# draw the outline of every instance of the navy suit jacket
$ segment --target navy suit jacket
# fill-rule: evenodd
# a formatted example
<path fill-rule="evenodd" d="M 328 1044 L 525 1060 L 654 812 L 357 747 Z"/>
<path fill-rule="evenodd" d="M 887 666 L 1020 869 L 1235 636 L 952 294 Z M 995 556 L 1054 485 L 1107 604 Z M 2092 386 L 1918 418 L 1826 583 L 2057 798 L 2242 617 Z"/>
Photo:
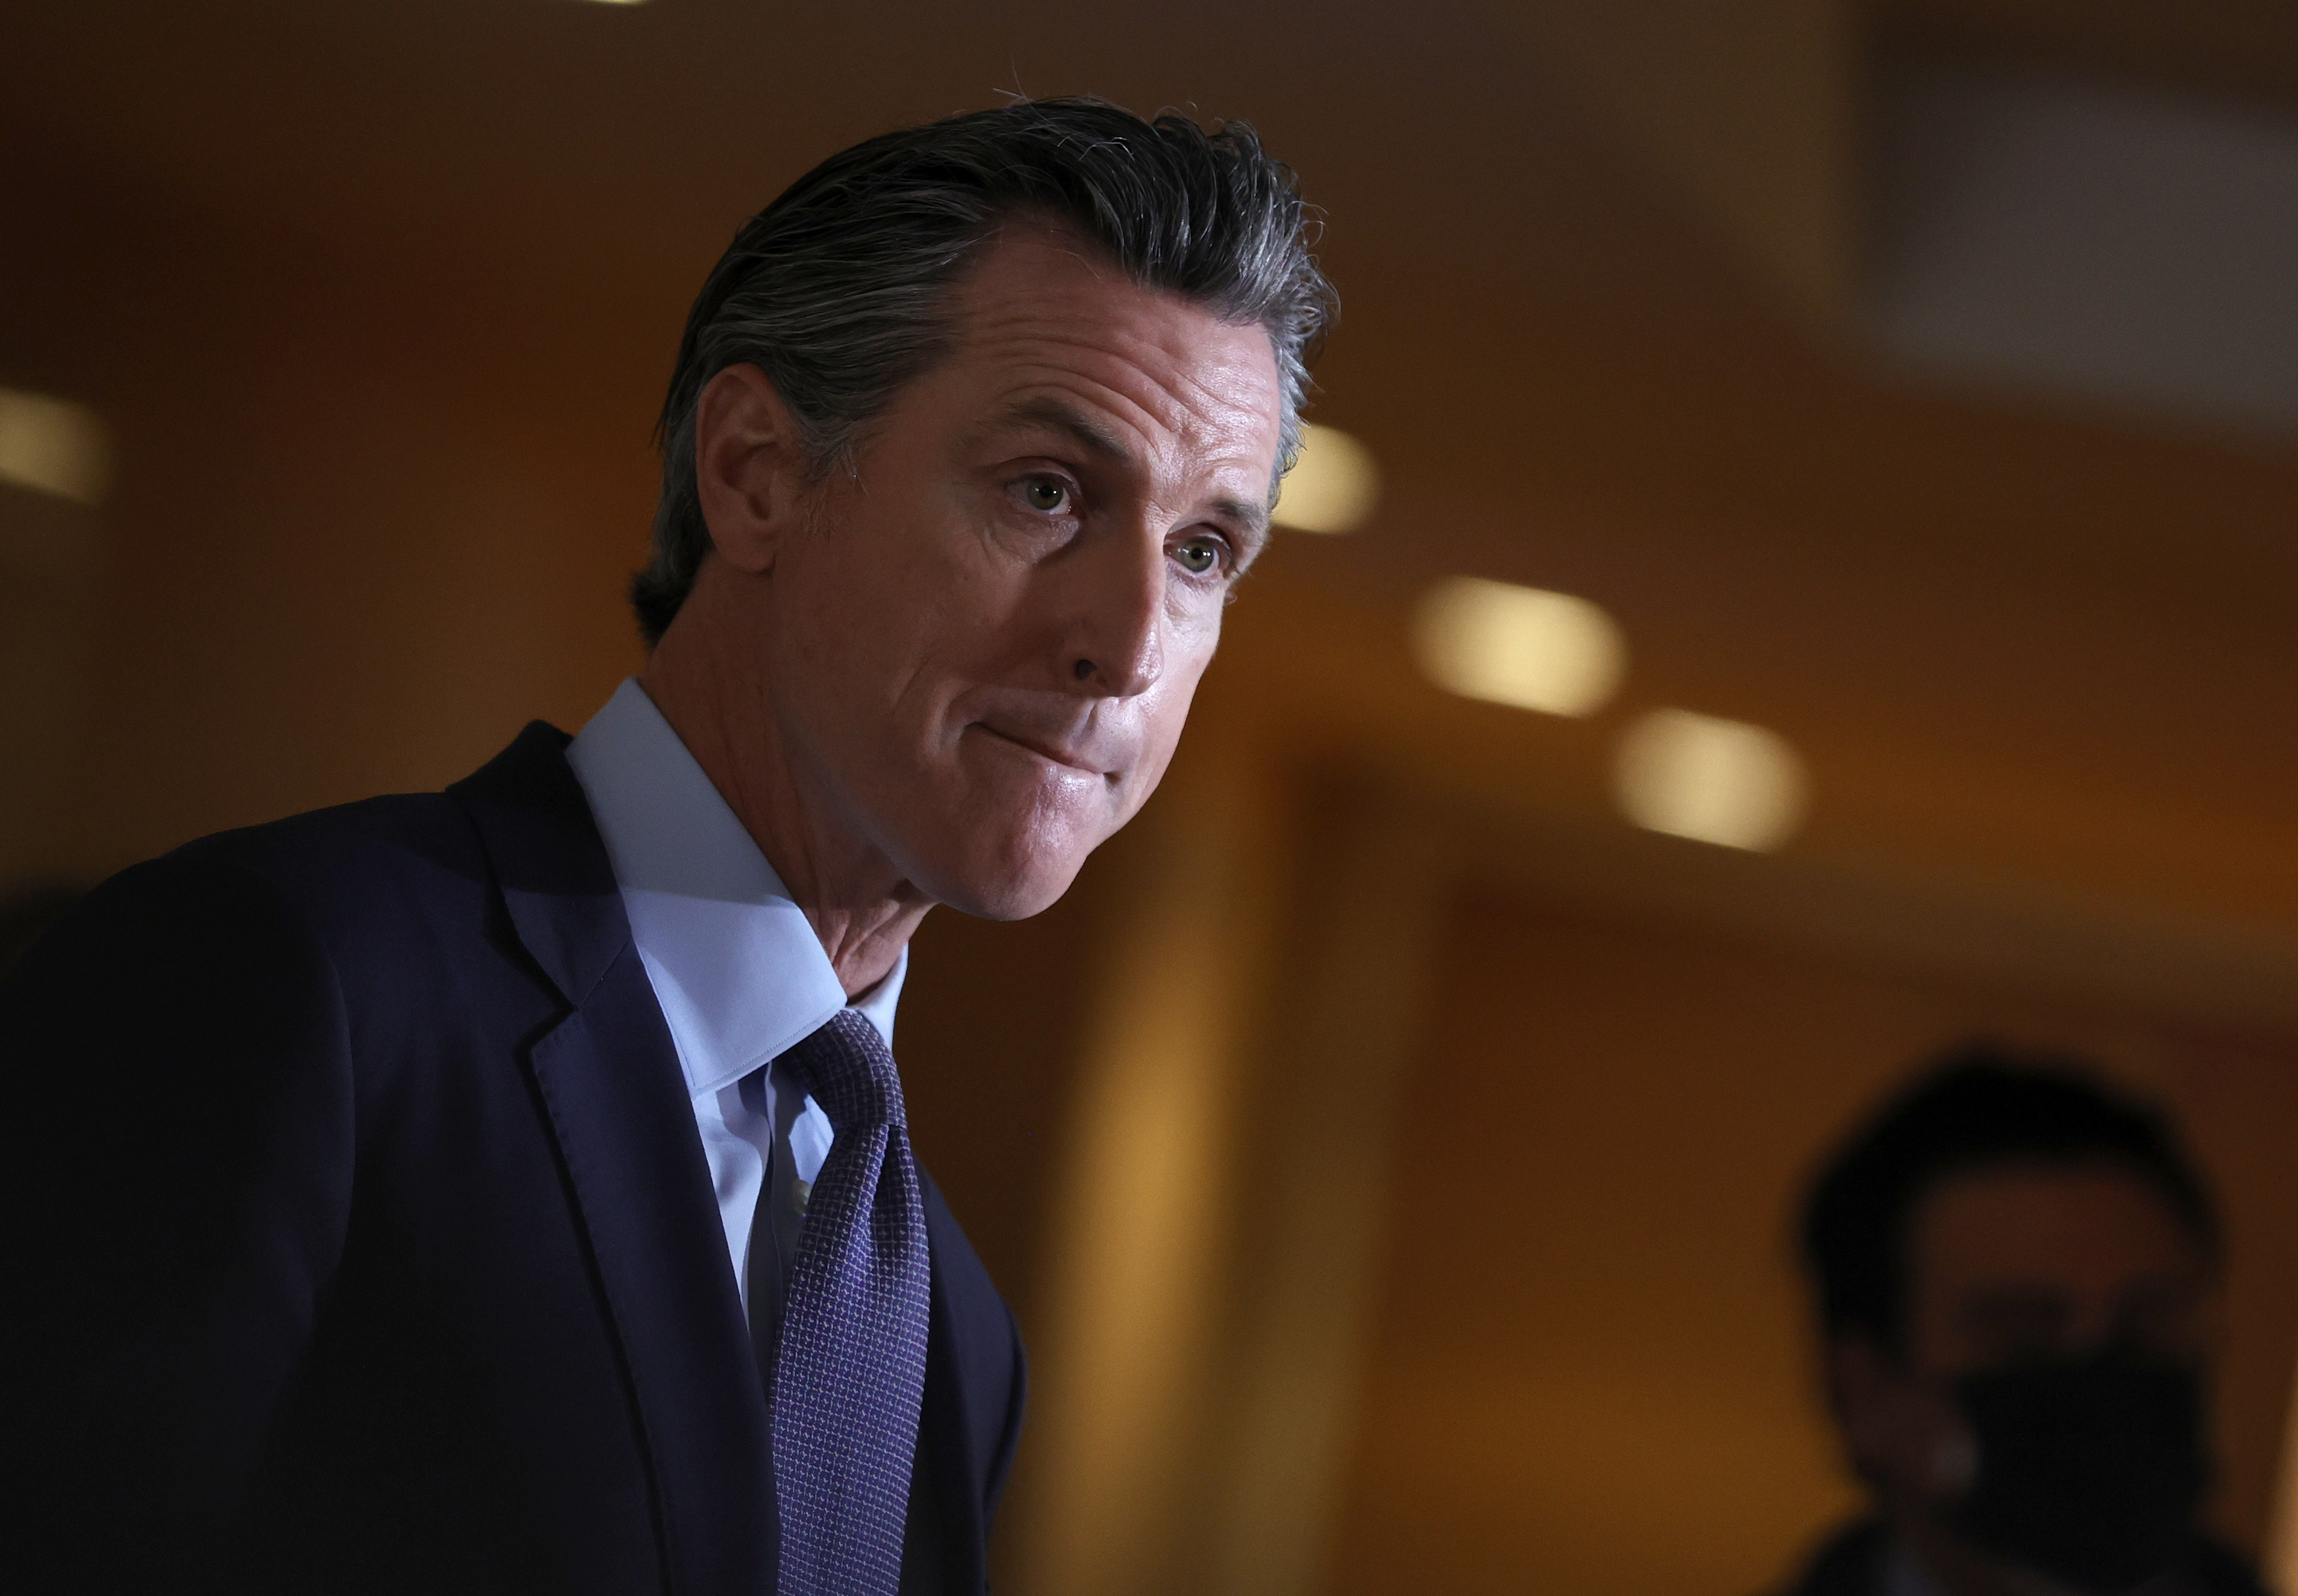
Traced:
<path fill-rule="evenodd" d="M 105 882 L 22 961 L 0 990 L 13 1332 L 10 1443 L 36 1516 L 6 1554 L 20 1590 L 647 1592 L 752 1596 L 773 1591 L 777 1538 L 766 1405 L 681 1068 L 631 936 L 608 860 L 557 731 L 541 724 L 447 793 L 381 798 L 203 839 Z M 982 1591 L 985 1535 L 1020 1430 L 1024 1364 L 1012 1317 L 930 1180 L 932 1320 L 917 1468 L 938 1522 L 945 1590 Z"/>

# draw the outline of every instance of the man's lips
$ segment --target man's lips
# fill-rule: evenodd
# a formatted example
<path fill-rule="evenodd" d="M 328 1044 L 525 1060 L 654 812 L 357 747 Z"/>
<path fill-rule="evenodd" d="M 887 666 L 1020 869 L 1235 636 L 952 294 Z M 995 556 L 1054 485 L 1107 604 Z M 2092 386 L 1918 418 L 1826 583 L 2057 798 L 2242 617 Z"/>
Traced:
<path fill-rule="evenodd" d="M 1058 742 L 1040 739 L 1021 732 L 1002 728 L 985 722 L 976 722 L 976 725 L 991 735 L 1015 745 L 1049 762 L 1086 775 L 1105 780 L 1112 778 L 1115 773 L 1093 758 L 1089 753 L 1065 746 Z"/>

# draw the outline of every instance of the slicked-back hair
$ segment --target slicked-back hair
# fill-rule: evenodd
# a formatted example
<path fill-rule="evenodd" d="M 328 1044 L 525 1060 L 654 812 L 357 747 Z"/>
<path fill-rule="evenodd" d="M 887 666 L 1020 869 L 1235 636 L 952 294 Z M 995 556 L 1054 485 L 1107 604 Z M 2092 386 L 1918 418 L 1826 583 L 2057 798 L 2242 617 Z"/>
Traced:
<path fill-rule="evenodd" d="M 2162 1110 L 2110 1086 L 2093 1068 L 2078 1061 L 2015 1054 L 1987 1045 L 1967 1045 L 1935 1062 L 1885 1102 L 1821 1168 L 1806 1200 L 1799 1240 L 1827 1339 L 1857 1338 L 1893 1354 L 1905 1353 L 1913 1284 L 1914 1220 L 1922 1201 L 1945 1181 L 1971 1172 L 2033 1166 L 2119 1169 L 2149 1186 L 2207 1257 L 2216 1261 L 2220 1250 L 2219 1222 L 2207 1185 Z"/>
<path fill-rule="evenodd" d="M 1210 131 L 1175 113 L 1147 120 L 1103 101 L 1070 98 L 1019 102 L 874 137 L 824 161 L 744 226 L 707 278 L 690 314 L 659 426 L 664 474 L 649 561 L 632 582 L 631 598 L 646 641 L 657 641 L 683 602 L 711 546 L 696 483 L 695 409 L 703 386 L 729 365 L 755 364 L 773 385 L 802 434 L 798 442 L 816 474 L 854 470 L 857 445 L 899 388 L 946 354 L 954 341 L 952 294 L 980 248 L 1005 224 L 1037 222 L 1068 231 L 1099 249 L 1139 284 L 1180 294 L 1231 324 L 1262 326 L 1271 339 L 1283 392 L 1280 470 L 1295 458 L 1309 368 L 1336 306 L 1311 254 L 1304 208 L 1290 170 L 1267 155 L 1250 126 L 1230 121 Z"/>

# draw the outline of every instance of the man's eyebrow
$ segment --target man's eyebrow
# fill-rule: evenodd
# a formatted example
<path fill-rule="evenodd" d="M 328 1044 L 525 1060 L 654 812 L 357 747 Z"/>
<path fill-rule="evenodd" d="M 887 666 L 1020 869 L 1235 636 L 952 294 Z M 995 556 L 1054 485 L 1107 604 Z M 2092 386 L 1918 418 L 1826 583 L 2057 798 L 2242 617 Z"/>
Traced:
<path fill-rule="evenodd" d="M 1271 522 L 1270 505 L 1263 502 L 1221 497 L 1213 500 L 1209 508 L 1215 513 L 1236 524 L 1258 542 L 1266 540 Z"/>
<path fill-rule="evenodd" d="M 1128 465 L 1135 463 L 1134 452 L 1113 429 L 1059 399 L 1050 396 L 1041 396 L 1017 402 L 999 413 L 1002 420 L 1037 425 L 1065 434 L 1087 450 L 1101 459 Z"/>

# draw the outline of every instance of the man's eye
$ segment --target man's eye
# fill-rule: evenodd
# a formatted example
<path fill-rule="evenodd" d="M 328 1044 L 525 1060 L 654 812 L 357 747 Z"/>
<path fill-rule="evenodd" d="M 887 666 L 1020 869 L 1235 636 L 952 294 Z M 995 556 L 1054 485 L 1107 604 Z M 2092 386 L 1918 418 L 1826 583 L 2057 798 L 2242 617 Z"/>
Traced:
<path fill-rule="evenodd" d="M 1022 495 L 1029 507 L 1042 513 L 1055 513 L 1068 508 L 1070 494 L 1069 486 L 1057 479 L 1044 477 L 1034 477 L 1027 480 L 1022 485 Z"/>
<path fill-rule="evenodd" d="M 1176 556 L 1191 574 L 1203 575 L 1213 570 L 1220 562 L 1221 549 L 1218 540 L 1202 537 L 1189 540 L 1178 547 Z"/>

